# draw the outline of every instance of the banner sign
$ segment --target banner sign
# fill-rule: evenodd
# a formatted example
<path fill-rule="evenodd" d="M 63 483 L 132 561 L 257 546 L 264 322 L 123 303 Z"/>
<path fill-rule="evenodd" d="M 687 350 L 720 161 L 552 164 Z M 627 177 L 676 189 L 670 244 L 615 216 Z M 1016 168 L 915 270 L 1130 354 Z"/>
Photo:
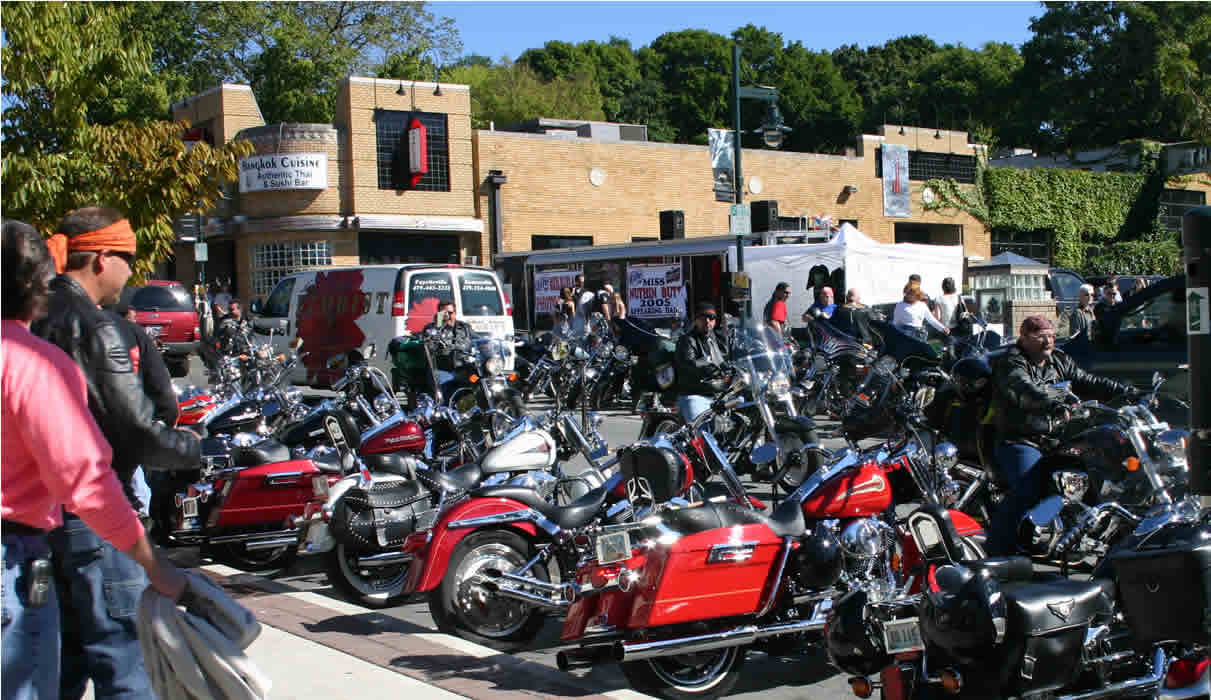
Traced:
<path fill-rule="evenodd" d="M 641 318 L 684 317 L 686 313 L 686 289 L 683 281 L 681 264 L 669 265 L 627 265 L 627 312 L 629 316 Z"/>
<path fill-rule="evenodd" d="M 882 176 L 884 207 L 884 217 L 910 217 L 909 153 L 907 146 L 884 144 L 882 148 Z"/>
<path fill-rule="evenodd" d="M 325 190 L 328 186 L 328 153 L 284 153 L 280 154 L 256 156 L 240 159 L 240 193 L 282 190 Z"/>
<path fill-rule="evenodd" d="M 708 129 L 709 146 L 711 157 L 714 186 L 717 201 L 735 202 L 734 178 L 734 131 L 722 129 Z"/>
<path fill-rule="evenodd" d="M 564 271 L 547 271 L 534 273 L 535 298 L 535 316 L 550 315 L 556 308 L 560 290 L 564 287 L 574 288 L 575 284 L 575 278 L 580 272 L 572 270 Z"/>

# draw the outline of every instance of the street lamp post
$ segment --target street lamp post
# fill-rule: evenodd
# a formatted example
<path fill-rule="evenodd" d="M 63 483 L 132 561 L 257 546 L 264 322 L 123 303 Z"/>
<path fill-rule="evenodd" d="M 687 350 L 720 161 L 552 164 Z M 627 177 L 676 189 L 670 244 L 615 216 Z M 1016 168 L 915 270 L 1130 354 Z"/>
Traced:
<path fill-rule="evenodd" d="M 738 206 L 743 201 L 743 182 L 741 162 L 742 154 L 742 139 L 740 103 L 741 98 L 758 99 L 768 103 L 767 111 L 761 127 L 757 132 L 761 134 L 766 147 L 778 149 L 782 144 L 784 134 L 790 132 L 790 128 L 785 126 L 777 106 L 778 94 L 776 88 L 763 86 L 740 88 L 740 48 L 738 44 L 732 44 L 732 99 L 734 130 L 734 201 Z M 737 258 L 737 272 L 744 272 L 744 238 L 747 234 L 741 231 L 736 234 Z M 740 321 L 742 327 L 747 323 L 747 317 L 751 315 L 752 303 L 750 290 L 750 298 L 745 302 Z"/>

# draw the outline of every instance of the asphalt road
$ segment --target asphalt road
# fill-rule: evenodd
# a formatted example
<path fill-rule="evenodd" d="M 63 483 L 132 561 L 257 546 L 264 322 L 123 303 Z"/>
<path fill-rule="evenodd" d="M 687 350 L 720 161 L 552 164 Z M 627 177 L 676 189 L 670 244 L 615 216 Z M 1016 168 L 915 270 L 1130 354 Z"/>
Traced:
<path fill-rule="evenodd" d="M 791 657 L 771 657 L 759 652 L 750 652 L 740 681 L 729 697 L 808 700 L 853 697 L 844 675 L 829 665 L 823 650 L 816 648 Z M 329 585 L 320 557 L 300 558 L 291 569 L 271 576 L 274 581 L 292 589 L 319 594 L 344 603 L 343 597 Z M 422 634 L 430 634 L 436 631 L 425 600 L 419 597 L 396 608 L 380 611 L 365 610 L 367 615 L 382 620 L 389 619 L 392 628 Z M 615 664 L 601 664 L 589 669 L 571 671 L 570 675 L 579 685 L 598 693 L 627 690 L 629 685 Z M 602 435 L 612 448 L 631 443 L 638 437 L 640 419 L 625 412 L 603 413 Z M 520 653 L 520 657 L 556 670 L 556 655 L 561 647 L 559 642 L 560 620 L 550 619 L 531 650 Z M 469 662 L 485 649 L 476 645 L 458 644 L 451 651 L 463 658 L 450 660 L 451 667 L 458 667 Z M 199 362 L 192 363 L 190 376 L 180 381 L 205 386 L 205 378 Z M 750 491 L 759 498 L 769 496 L 769 487 L 750 485 Z M 824 440 L 825 447 L 840 446 L 840 441 Z"/>

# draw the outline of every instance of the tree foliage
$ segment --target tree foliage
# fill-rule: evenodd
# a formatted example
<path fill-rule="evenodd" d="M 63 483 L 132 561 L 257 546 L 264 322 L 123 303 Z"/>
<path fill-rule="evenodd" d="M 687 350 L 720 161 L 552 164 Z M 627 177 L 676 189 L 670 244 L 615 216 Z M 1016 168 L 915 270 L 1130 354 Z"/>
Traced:
<path fill-rule="evenodd" d="M 90 106 L 100 105 L 115 86 L 149 76 L 151 48 L 125 32 L 131 10 L 128 6 L 80 3 L 22 3 L 6 8 L 4 49 L 5 149 L 0 171 L 4 216 L 25 220 L 48 234 L 68 210 L 95 203 L 118 208 L 129 217 L 140 243 L 135 275 L 141 277 L 173 253 L 173 220 L 186 212 L 209 210 L 221 195 L 220 185 L 236 178 L 238 158 L 252 152 L 251 143 L 235 143 L 216 149 L 202 143 L 189 150 L 182 139 L 187 124 L 159 121 L 105 125 L 90 122 Z"/>
<path fill-rule="evenodd" d="M 593 76 L 574 76 L 544 81 L 526 64 L 512 62 L 491 66 L 476 65 L 453 68 L 443 72 L 443 79 L 454 83 L 467 84 L 471 87 L 472 123 L 473 128 L 488 128 L 490 123 L 511 124 L 535 118 L 539 116 L 558 119 L 603 120 L 600 92 Z"/>

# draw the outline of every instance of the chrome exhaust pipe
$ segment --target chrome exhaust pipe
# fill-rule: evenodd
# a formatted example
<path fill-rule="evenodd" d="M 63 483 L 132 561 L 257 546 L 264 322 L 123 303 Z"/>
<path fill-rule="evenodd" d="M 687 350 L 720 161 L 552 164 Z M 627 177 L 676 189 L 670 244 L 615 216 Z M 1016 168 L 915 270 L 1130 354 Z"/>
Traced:
<path fill-rule="evenodd" d="M 278 547 L 288 544 L 297 543 L 299 534 L 297 529 L 276 531 L 265 531 L 210 537 L 209 544 L 247 543 L 248 549 L 262 549 Z M 273 544 L 258 544 L 271 541 Z"/>
<path fill-rule="evenodd" d="M 1057 700 L 1097 700 L 1116 696 L 1120 694 L 1134 693 L 1158 690 L 1166 676 L 1171 661 L 1162 649 L 1157 648 L 1154 652 L 1152 673 L 1144 677 L 1111 684 L 1095 690 L 1079 694 L 1057 696 Z"/>
<path fill-rule="evenodd" d="M 495 581 L 482 581 L 481 584 L 485 590 L 501 597 L 520 601 L 547 611 L 566 612 L 570 606 L 570 603 L 560 601 L 525 591 L 511 585 L 499 583 Z"/>
<path fill-rule="evenodd" d="M 508 589 L 518 590 L 517 586 L 522 586 L 542 592 L 550 599 L 565 601 L 568 606 L 577 598 L 577 587 L 572 583 L 560 584 L 553 584 L 528 577 L 519 576 L 511 573 L 506 573 L 494 568 L 485 568 L 481 574 L 500 586 L 502 581 L 512 585 L 507 586 Z"/>
<path fill-rule="evenodd" d="M 281 537 L 262 540 L 253 540 L 245 542 L 245 548 L 250 551 L 259 551 L 279 548 L 285 546 L 290 546 L 295 545 L 299 542 L 297 536 Z"/>
<path fill-rule="evenodd" d="M 566 672 L 571 669 L 589 667 L 612 658 L 613 649 L 612 645 L 598 645 L 560 651 L 557 655 L 557 665 L 560 670 Z"/>
<path fill-rule="evenodd" d="M 614 660 L 619 662 L 641 660 L 665 656 L 696 653 L 749 644 L 761 639 L 780 635 L 820 631 L 825 627 L 828 611 L 832 607 L 820 605 L 811 619 L 758 627 L 754 625 L 748 625 L 717 633 L 659 641 L 638 643 L 617 642 L 614 646 Z"/>
<path fill-rule="evenodd" d="M 387 552 L 358 558 L 358 566 L 369 568 L 390 566 L 407 563 L 413 559 L 413 555 L 400 552 Z"/>

